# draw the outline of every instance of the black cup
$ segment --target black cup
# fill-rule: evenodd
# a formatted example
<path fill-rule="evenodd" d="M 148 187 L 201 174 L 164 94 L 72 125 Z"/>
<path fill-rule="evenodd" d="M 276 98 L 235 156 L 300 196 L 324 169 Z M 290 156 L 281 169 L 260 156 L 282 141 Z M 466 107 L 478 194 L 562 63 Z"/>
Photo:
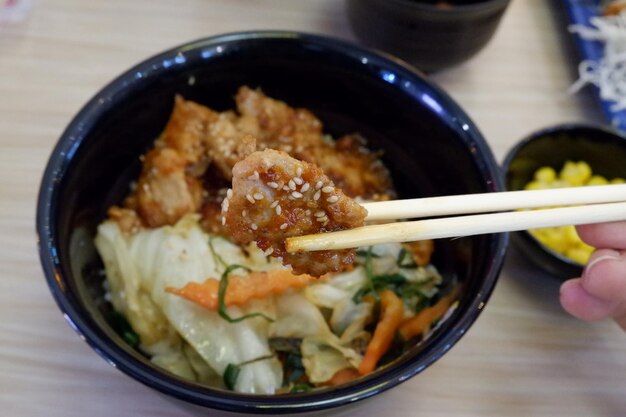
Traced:
<path fill-rule="evenodd" d="M 350 22 L 357 37 L 368 46 L 383 50 L 399 57 L 427 72 L 432 72 L 462 63 L 476 54 L 489 42 L 497 28 L 510 0 L 492 0 L 454 1 L 445 2 L 410 0 L 347 0 L 347 10 Z"/>

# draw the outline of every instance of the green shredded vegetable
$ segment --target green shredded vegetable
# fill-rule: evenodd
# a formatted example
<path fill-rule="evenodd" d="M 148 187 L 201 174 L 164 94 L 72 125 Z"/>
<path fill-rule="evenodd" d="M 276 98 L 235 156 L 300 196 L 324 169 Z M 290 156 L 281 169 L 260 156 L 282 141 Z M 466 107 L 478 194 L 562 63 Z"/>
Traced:
<path fill-rule="evenodd" d="M 238 377 L 241 371 L 241 366 L 229 363 L 225 369 L 223 376 L 223 381 L 226 387 L 230 390 L 234 390 Z"/>
<path fill-rule="evenodd" d="M 249 273 L 251 272 L 251 269 L 245 266 L 237 264 L 234 264 L 227 266 L 222 275 L 219 283 L 218 294 L 218 313 L 222 318 L 231 323 L 235 323 L 255 317 L 261 317 L 270 322 L 275 320 L 262 313 L 251 313 L 238 317 L 234 318 L 229 315 L 226 310 L 225 299 L 228 283 L 229 274 L 235 270 L 242 269 Z"/>
<path fill-rule="evenodd" d="M 140 339 L 139 335 L 135 332 L 128 321 L 124 315 L 117 311 L 113 311 L 110 316 L 110 320 L 113 328 L 131 347 L 136 348 L 140 345 Z"/>
<path fill-rule="evenodd" d="M 229 267 L 228 266 L 228 265 L 223 259 L 216 251 L 213 245 L 213 239 L 216 237 L 212 236 L 209 239 L 208 245 L 215 262 L 221 265 L 225 268 Z"/>
<path fill-rule="evenodd" d="M 223 377 L 223 381 L 226 387 L 230 390 L 234 390 L 237 380 L 243 366 L 260 361 L 270 359 L 274 357 L 274 355 L 268 355 L 256 358 L 237 364 L 229 363 L 224 371 Z"/>

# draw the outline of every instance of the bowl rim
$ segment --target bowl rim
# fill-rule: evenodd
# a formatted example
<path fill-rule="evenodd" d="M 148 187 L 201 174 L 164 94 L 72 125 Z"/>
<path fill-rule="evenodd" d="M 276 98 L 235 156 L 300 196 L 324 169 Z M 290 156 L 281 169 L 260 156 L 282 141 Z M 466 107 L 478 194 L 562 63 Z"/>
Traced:
<path fill-rule="evenodd" d="M 39 254 L 44 274 L 53 297 L 68 323 L 94 350 L 110 364 L 140 382 L 170 396 L 205 407 L 229 411 L 265 414 L 279 414 L 322 410 L 352 403 L 385 391 L 417 374 L 441 357 L 457 342 L 473 323 L 481 312 L 492 292 L 502 267 L 508 242 L 508 234 L 493 235 L 490 248 L 494 256 L 486 261 L 484 279 L 478 292 L 472 295 L 464 314 L 451 323 L 447 333 L 432 335 L 432 342 L 415 357 L 400 358 L 395 365 L 380 370 L 355 382 L 337 388 L 300 394 L 278 395 L 254 395 L 233 393 L 184 381 L 136 361 L 121 347 L 107 337 L 89 317 L 83 317 L 75 304 L 69 299 L 64 286 L 66 279 L 59 259 L 55 216 L 59 205 L 55 199 L 72 158 L 97 119 L 113 107 L 116 100 L 125 97 L 136 84 L 145 83 L 167 71 L 162 68 L 164 62 L 171 66 L 185 62 L 183 54 L 240 42 L 290 39 L 299 46 L 304 42 L 347 57 L 364 65 L 376 65 L 383 69 L 390 69 L 419 83 L 452 110 L 454 117 L 448 121 L 469 135 L 482 158 L 478 161 L 488 186 L 494 191 L 503 190 L 504 181 L 491 149 L 479 130 L 460 107 L 442 90 L 409 65 L 391 56 L 345 41 L 326 36 L 301 32 L 269 30 L 234 32 L 212 36 L 184 43 L 148 58 L 127 70 L 100 89 L 76 114 L 61 135 L 50 156 L 42 178 L 37 203 L 36 226 Z M 381 81 L 391 82 L 381 74 L 377 74 Z"/>
<path fill-rule="evenodd" d="M 383 3 L 387 3 L 388 7 L 395 6 L 402 8 L 408 12 L 421 12 L 426 13 L 431 17 L 459 17 L 473 13 L 480 14 L 503 10 L 507 8 L 511 0 L 481 0 L 467 4 L 457 4 L 453 5 L 449 8 L 443 8 L 436 5 L 413 0 L 382 0 Z M 378 1 L 376 0 L 368 0 L 371 1 Z"/>
<path fill-rule="evenodd" d="M 507 181 L 508 173 L 512 162 L 522 149 L 534 141 L 546 136 L 564 133 L 568 134 L 577 129 L 584 129 L 599 132 L 606 135 L 621 139 L 626 145 L 626 134 L 623 133 L 610 126 L 589 122 L 575 122 L 565 122 L 553 125 L 546 126 L 536 130 L 532 131 L 524 136 L 507 152 L 503 160 L 502 165 L 504 184 L 508 191 Z M 520 239 L 541 248 L 544 252 L 562 265 L 561 269 L 572 271 L 576 270 L 581 272 L 585 265 L 577 262 L 553 250 L 538 240 L 527 230 L 522 230 L 513 233 Z M 557 273 L 552 272 L 553 275 Z"/>

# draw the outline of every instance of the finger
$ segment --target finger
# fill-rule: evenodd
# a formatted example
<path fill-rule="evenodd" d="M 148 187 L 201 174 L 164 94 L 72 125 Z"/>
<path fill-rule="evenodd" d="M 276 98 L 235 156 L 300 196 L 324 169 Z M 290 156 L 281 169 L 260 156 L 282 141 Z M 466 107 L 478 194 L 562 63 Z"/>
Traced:
<path fill-rule="evenodd" d="M 620 302 L 626 299 L 626 251 L 622 254 L 616 251 L 608 249 L 601 249 L 593 253 L 582 275 L 581 284 L 587 293 L 602 300 Z"/>
<path fill-rule="evenodd" d="M 599 248 L 605 248 L 626 249 L 626 221 L 622 221 L 620 222 L 602 223 L 598 224 L 577 226 L 577 231 L 582 240 L 592 246 Z"/>
<path fill-rule="evenodd" d="M 561 304 L 566 311 L 575 317 L 588 321 L 599 320 L 612 317 L 618 305 L 616 302 L 603 300 L 595 297 L 586 292 L 582 285 L 582 278 L 578 278 L 566 281 L 561 287 L 560 294 L 560 300 Z"/>

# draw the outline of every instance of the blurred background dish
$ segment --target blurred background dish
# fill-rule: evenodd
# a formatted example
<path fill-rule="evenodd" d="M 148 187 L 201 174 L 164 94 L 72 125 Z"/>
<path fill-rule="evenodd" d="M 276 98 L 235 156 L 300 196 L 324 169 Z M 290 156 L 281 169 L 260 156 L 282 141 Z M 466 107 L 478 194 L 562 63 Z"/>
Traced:
<path fill-rule="evenodd" d="M 456 1 L 422 0 L 348 0 L 346 4 L 348 16 L 353 30 L 359 39 L 367 45 L 388 52 L 405 60 L 423 71 L 431 72 L 457 65 L 469 59 L 487 45 L 495 32 L 508 5 L 510 0 L 460 0 Z"/>
<path fill-rule="evenodd" d="M 590 85 L 609 124 L 619 130 L 626 131 L 626 110 L 624 106 L 626 93 L 620 84 L 623 80 L 624 57 L 621 52 L 626 33 L 618 27 L 614 27 L 610 22 L 616 16 L 608 17 L 604 15 L 609 5 L 617 5 L 620 1 L 580 0 L 563 0 L 570 22 L 568 29 L 578 48 L 579 59 L 578 70 L 579 80 L 572 86 L 571 90 L 577 90 L 586 85 Z M 612 57 L 607 60 L 607 54 Z"/>
<path fill-rule="evenodd" d="M 626 175 L 626 138 L 619 133 L 607 128 L 598 126 L 572 123 L 553 126 L 531 133 L 510 150 L 503 163 L 506 189 L 510 191 L 538 188 L 545 188 L 569 186 L 599 185 L 611 182 L 622 182 Z M 587 250 L 586 245 L 577 242 L 577 237 L 571 233 L 575 229 L 571 226 L 557 230 L 547 230 L 547 237 L 525 231 L 512 233 L 512 241 L 534 265 L 561 279 L 567 279 L 580 276 L 584 263 L 583 254 L 576 249 Z"/>
<path fill-rule="evenodd" d="M 160 133 L 169 116 L 176 94 L 220 110 L 233 107 L 233 96 L 239 86 L 261 87 L 267 94 L 317 113 L 330 134 L 357 131 L 368 139 L 370 148 L 381 149 L 402 197 L 498 191 L 502 189 L 501 173 L 485 140 L 464 111 L 441 90 L 404 65 L 354 45 L 329 38 L 286 32 L 250 32 L 229 34 L 188 43 L 142 62 L 99 91 L 73 119 L 53 151 L 41 184 L 37 218 L 41 259 L 51 292 L 71 325 L 108 361 L 137 380 L 171 396 L 207 407 L 242 412 L 283 413 L 331 408 L 375 395 L 422 371 L 439 358 L 461 338 L 481 312 L 495 284 L 502 265 L 508 236 L 500 234 L 437 242 L 433 261 L 445 279 L 462 283 L 457 309 L 430 337 L 412 347 L 390 365 L 356 381 L 335 388 L 275 396 L 238 394 L 187 381 L 161 370 L 123 340 L 107 318 L 110 307 L 105 301 L 100 262 L 93 247 L 94 228 L 105 216 L 106 208 L 122 199 L 140 168 L 139 157 Z"/>

